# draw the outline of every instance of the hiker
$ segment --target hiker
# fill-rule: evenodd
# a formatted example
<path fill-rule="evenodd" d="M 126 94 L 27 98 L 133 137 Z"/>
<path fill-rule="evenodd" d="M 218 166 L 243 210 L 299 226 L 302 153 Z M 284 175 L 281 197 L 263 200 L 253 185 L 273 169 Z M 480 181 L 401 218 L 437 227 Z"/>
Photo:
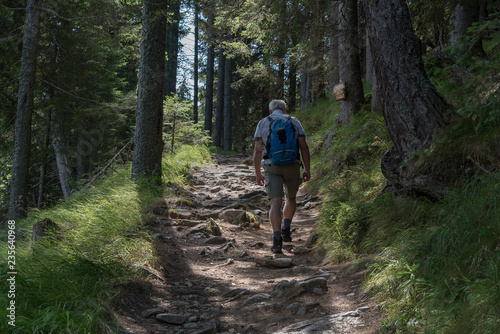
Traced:
<path fill-rule="evenodd" d="M 310 154 L 304 130 L 299 120 L 286 114 L 286 103 L 282 100 L 272 100 L 269 105 L 269 111 L 270 115 L 260 120 L 257 126 L 254 137 L 255 145 L 253 158 L 256 176 L 256 183 L 261 186 L 265 185 L 267 196 L 270 201 L 269 217 L 273 231 L 273 243 L 271 249 L 272 253 L 282 253 L 282 242 L 292 242 L 290 227 L 296 210 L 296 195 L 302 181 L 310 181 Z M 286 196 L 282 220 L 282 200 L 284 195 Z M 279 133 L 278 127 L 289 130 Z M 300 170 L 301 166 L 304 168 L 301 179 Z M 261 171 L 262 166 L 264 170 L 264 176 Z"/>

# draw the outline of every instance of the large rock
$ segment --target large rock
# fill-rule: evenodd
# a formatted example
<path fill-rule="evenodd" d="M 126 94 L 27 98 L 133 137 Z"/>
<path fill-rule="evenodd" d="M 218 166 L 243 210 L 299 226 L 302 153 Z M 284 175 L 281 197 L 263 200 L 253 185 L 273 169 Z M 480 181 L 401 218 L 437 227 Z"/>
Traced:
<path fill-rule="evenodd" d="M 230 223 L 234 224 L 239 225 L 248 221 L 247 219 L 246 212 L 245 210 L 232 209 L 229 209 L 222 211 L 218 217 Z"/>
<path fill-rule="evenodd" d="M 307 292 L 314 292 L 315 289 L 320 289 L 324 291 L 328 289 L 327 286 L 327 282 L 326 278 L 322 277 L 313 277 L 300 282 L 298 284 L 299 287 Z"/>
<path fill-rule="evenodd" d="M 278 298 L 279 297 L 285 296 L 290 297 L 297 294 L 297 293 L 301 291 L 301 290 L 298 286 L 298 282 L 295 280 L 290 281 L 286 280 L 282 280 L 274 286 L 273 290 L 274 296 L 275 294 Z"/>
<path fill-rule="evenodd" d="M 313 293 L 318 294 L 319 291 L 328 291 L 326 278 L 322 277 L 312 277 L 302 281 L 298 281 L 294 280 L 290 281 L 285 280 L 281 281 L 273 288 L 273 292 L 276 296 L 280 297 L 284 296 L 289 298 L 294 297 L 303 292 L 309 293 Z"/>

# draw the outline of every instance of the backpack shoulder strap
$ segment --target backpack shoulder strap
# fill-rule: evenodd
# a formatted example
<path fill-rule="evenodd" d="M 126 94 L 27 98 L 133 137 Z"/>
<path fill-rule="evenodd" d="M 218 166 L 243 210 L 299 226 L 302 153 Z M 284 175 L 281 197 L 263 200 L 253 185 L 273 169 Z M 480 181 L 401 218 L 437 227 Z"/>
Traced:
<path fill-rule="evenodd" d="M 269 130 L 268 137 L 266 141 L 265 149 L 266 153 L 269 153 L 270 149 L 270 142 L 272 127 L 274 120 L 270 115 L 266 117 L 269 121 Z M 265 154 L 263 157 L 264 159 L 268 159 L 269 158 L 268 154 Z"/>

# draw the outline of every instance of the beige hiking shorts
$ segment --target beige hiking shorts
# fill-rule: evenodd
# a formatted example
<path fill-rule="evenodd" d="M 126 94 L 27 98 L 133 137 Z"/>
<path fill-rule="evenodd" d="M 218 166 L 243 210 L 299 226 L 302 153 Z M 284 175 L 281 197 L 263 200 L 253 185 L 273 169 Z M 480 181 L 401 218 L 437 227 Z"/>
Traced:
<path fill-rule="evenodd" d="M 296 160 L 293 164 L 287 165 L 263 164 L 264 171 L 265 185 L 268 199 L 277 198 L 283 198 L 284 195 L 289 198 L 295 198 L 302 181 L 300 174 L 300 170 L 301 162 Z"/>

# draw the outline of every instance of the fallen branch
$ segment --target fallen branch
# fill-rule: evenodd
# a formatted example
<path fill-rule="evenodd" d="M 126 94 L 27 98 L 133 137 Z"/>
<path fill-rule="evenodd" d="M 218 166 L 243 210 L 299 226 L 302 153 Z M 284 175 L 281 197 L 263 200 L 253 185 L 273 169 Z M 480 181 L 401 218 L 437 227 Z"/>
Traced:
<path fill-rule="evenodd" d="M 92 185 L 93 182 L 100 176 L 105 173 L 108 168 L 113 164 L 118 156 L 133 142 L 133 138 L 131 138 L 118 152 L 109 162 L 108 164 L 95 175 L 85 187 L 86 188 Z"/>

